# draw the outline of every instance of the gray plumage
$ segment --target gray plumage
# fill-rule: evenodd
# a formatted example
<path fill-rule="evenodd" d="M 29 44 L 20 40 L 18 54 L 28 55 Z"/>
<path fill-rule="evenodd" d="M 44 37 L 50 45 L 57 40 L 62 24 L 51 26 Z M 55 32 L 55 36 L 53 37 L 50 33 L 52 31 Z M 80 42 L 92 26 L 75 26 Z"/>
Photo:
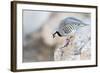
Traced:
<path fill-rule="evenodd" d="M 56 33 L 60 36 L 65 36 L 70 33 L 73 32 L 77 31 L 78 28 L 88 25 L 84 23 L 80 20 L 73 17 L 67 17 L 69 18 L 64 18 L 66 19 L 62 20 L 59 26 L 58 31 L 56 31 L 53 35 L 54 38 Z"/>

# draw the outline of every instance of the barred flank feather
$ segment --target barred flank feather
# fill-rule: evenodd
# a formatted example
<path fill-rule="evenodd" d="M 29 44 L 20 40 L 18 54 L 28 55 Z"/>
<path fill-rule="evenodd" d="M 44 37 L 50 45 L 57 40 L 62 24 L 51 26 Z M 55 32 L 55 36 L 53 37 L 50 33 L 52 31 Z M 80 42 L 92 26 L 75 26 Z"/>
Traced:
<path fill-rule="evenodd" d="M 65 36 L 73 31 L 75 31 L 82 26 L 84 26 L 88 25 L 84 23 L 80 20 L 75 18 L 69 17 L 65 19 L 64 19 L 59 26 L 58 32 L 63 36 Z"/>

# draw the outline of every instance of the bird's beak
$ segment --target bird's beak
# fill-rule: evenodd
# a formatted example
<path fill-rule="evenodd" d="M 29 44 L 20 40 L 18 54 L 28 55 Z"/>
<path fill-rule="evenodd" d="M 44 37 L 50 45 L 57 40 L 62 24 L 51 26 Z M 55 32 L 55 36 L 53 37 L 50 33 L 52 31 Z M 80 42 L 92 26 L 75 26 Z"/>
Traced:
<path fill-rule="evenodd" d="M 57 31 L 53 34 L 53 37 L 54 39 L 56 34 L 61 37 L 61 34 Z"/>

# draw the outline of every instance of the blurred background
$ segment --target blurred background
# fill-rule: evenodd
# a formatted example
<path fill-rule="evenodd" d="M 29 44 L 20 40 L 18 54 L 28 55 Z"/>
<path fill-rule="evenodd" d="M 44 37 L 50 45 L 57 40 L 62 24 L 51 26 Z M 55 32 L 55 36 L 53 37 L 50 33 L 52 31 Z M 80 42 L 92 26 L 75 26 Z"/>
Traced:
<path fill-rule="evenodd" d="M 23 30 L 22 28 L 23 32 L 23 62 L 33 62 L 50 61 L 54 61 L 59 60 L 54 56 L 60 57 L 59 55 L 59 51 L 57 49 L 58 46 L 63 44 L 65 39 L 66 37 L 67 39 L 67 36 L 63 38 L 58 37 L 58 36 L 54 39 L 52 35 L 58 28 L 62 20 L 68 17 L 72 17 L 77 18 L 81 20 L 87 24 L 89 24 L 89 27 L 85 28 L 90 31 L 87 32 L 90 32 L 91 16 L 91 14 L 87 13 L 83 13 L 67 12 L 61 12 L 45 11 L 23 10 Z M 66 47 L 64 50 L 64 55 L 62 59 L 58 59 L 61 60 L 70 60 L 68 59 L 72 60 L 72 57 L 70 53 L 68 53 L 73 51 L 70 46 L 70 48 L 66 50 L 65 51 Z M 89 47 L 88 51 L 83 52 L 83 54 L 79 55 L 79 59 L 90 59 L 90 49 Z M 82 31 L 82 32 L 78 32 L 79 34 L 83 32 L 84 32 L 84 34 L 83 34 L 84 36 L 87 31 Z M 75 56 L 74 56 L 75 58 L 74 59 L 77 57 Z M 90 48 L 90 43 L 89 46 Z M 74 36 L 76 36 L 75 34 Z M 71 46 L 73 46 L 72 44 Z"/>

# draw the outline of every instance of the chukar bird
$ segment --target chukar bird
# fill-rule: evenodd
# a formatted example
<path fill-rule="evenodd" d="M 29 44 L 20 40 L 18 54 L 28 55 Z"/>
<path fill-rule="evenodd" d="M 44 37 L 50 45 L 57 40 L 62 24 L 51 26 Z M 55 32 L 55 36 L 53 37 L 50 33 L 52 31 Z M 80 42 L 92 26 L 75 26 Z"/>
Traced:
<path fill-rule="evenodd" d="M 76 29 L 80 29 L 78 28 L 88 25 L 84 23 L 80 20 L 73 17 L 67 17 L 69 18 L 65 18 L 64 21 L 63 19 L 60 25 L 59 26 L 58 30 L 53 34 L 53 39 L 55 36 L 55 34 L 59 34 L 57 35 L 59 36 L 62 37 L 60 36 L 65 36 L 72 32 L 74 32 L 78 30 Z"/>

